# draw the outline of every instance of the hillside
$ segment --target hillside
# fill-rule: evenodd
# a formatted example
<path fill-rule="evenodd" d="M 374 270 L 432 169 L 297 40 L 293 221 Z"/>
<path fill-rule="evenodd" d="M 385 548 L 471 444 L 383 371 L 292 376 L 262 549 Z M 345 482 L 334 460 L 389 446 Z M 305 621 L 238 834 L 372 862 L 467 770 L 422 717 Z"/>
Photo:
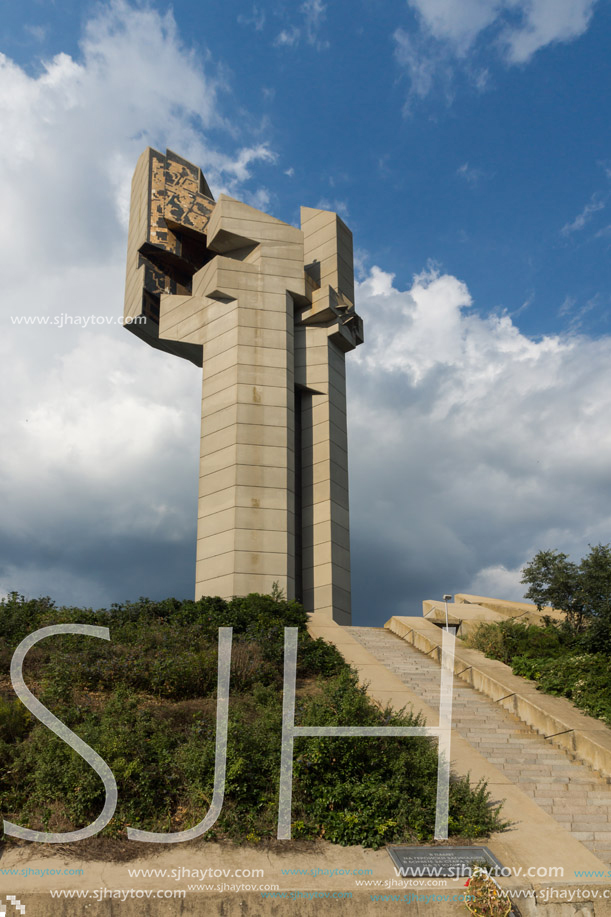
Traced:
<path fill-rule="evenodd" d="M 96 841 L 125 839 L 127 826 L 161 832 L 182 830 L 198 823 L 211 805 L 214 772 L 218 627 L 233 627 L 226 786 L 222 811 L 206 839 L 254 843 L 276 837 L 282 705 L 284 627 L 299 627 L 296 725 L 418 725 L 419 721 L 407 714 L 377 709 L 334 647 L 308 636 L 303 608 L 278 596 L 252 595 L 227 601 L 215 597 L 191 601 L 143 599 L 102 610 L 57 607 L 50 599 L 26 600 L 14 592 L 0 604 L 0 754 L 0 796 L 4 818 L 20 825 L 44 831 L 70 831 L 95 821 L 104 804 L 104 786 L 90 765 L 34 718 L 15 697 L 9 679 L 10 659 L 21 639 L 41 627 L 61 623 L 93 624 L 110 628 L 110 642 L 76 634 L 50 637 L 31 649 L 24 664 L 25 681 L 35 695 L 105 760 L 116 777 L 120 796 L 114 816 Z M 427 738 L 296 738 L 293 774 L 292 837 L 376 847 L 389 843 L 430 841 L 433 837 L 437 765 L 436 743 Z M 449 831 L 454 838 L 481 837 L 503 826 L 498 809 L 490 806 L 485 786 L 472 787 L 464 776 L 451 781 Z"/>

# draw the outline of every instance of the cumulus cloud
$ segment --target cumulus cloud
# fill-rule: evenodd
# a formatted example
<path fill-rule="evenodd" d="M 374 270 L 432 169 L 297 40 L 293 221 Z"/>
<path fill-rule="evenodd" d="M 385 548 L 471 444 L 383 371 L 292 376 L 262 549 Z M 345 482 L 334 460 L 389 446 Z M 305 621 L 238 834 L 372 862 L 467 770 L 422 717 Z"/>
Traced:
<path fill-rule="evenodd" d="M 114 0 L 86 24 L 78 57 L 61 54 L 45 62 L 34 77 L 5 56 L 0 56 L 0 194 L 3 204 L 0 238 L 3 254 L 3 333 L 0 339 L 2 366 L 3 452 L 0 589 L 55 592 L 64 601 L 100 603 L 149 590 L 164 595 L 171 586 L 185 595 L 192 593 L 198 457 L 200 381 L 195 367 L 153 351 L 117 325 L 16 325 L 10 317 L 101 316 L 111 320 L 122 315 L 126 235 L 130 181 L 136 159 L 147 145 L 173 148 L 202 166 L 213 189 L 268 203 L 267 189 L 247 184 L 255 167 L 273 163 L 274 154 L 263 140 L 239 145 L 239 132 L 227 117 L 229 92 L 211 63 L 204 64 L 181 40 L 172 15 Z M 224 153 L 208 138 L 222 135 Z"/>
<path fill-rule="evenodd" d="M 0 363 L 2 370 L 3 451 L 0 589 L 54 594 L 62 601 L 98 605 L 141 593 L 191 595 L 194 569 L 200 385 L 195 367 L 152 350 L 116 325 L 90 327 L 12 324 L 11 316 L 97 315 L 117 318 L 122 312 L 128 186 L 136 158 L 145 146 L 171 147 L 202 165 L 214 187 L 266 205 L 269 193 L 252 176 L 275 165 L 265 138 L 244 142 L 226 114 L 227 87 L 209 62 L 205 65 L 181 42 L 172 17 L 116 0 L 88 23 L 78 57 L 57 55 L 33 77 L 4 56 L 0 61 L 0 191 L 3 207 L 0 238 L 4 259 Z M 366 320 L 367 344 L 348 356 L 354 601 L 366 621 L 417 609 L 422 599 L 459 591 L 507 593 L 521 564 L 540 548 L 557 547 L 580 556 L 590 542 L 609 541 L 610 393 L 611 340 L 566 335 L 530 340 L 505 316 L 483 318 L 474 312 L 467 284 L 430 266 L 403 290 L 381 266 L 366 270 L 361 261 L 358 308 Z M 210 139 L 222 134 L 225 153 Z"/>
<path fill-rule="evenodd" d="M 423 98 L 437 85 L 447 86 L 449 77 L 457 67 L 462 67 L 478 89 L 482 90 L 488 78 L 488 70 L 474 70 L 466 64 L 477 53 L 484 50 L 491 51 L 512 65 L 527 63 L 535 53 L 550 44 L 572 41 L 584 33 L 590 24 L 598 0 L 460 0 L 407 0 L 408 5 L 417 17 L 418 28 L 415 32 L 400 27 L 394 32 L 396 58 L 407 72 L 410 82 L 410 96 Z"/>
<path fill-rule="evenodd" d="M 611 480 L 611 434 L 609 430 L 611 337 L 594 340 L 574 335 L 550 336 L 535 341 L 522 334 L 508 315 L 483 317 L 473 311 L 466 283 L 431 268 L 415 277 L 409 290 L 397 289 L 392 275 L 375 266 L 357 289 L 358 310 L 365 317 L 366 344 L 348 357 L 354 588 L 363 607 L 376 608 L 377 597 L 385 595 L 383 613 L 417 613 L 423 598 L 438 598 L 445 592 L 478 592 L 520 598 L 518 569 L 540 548 L 558 547 L 579 557 L 590 541 L 609 540 Z"/>
<path fill-rule="evenodd" d="M 525 586 L 521 583 L 522 573 L 521 568 L 509 570 L 501 564 L 491 566 L 480 570 L 473 579 L 466 590 L 467 594 L 492 597 L 501 597 L 509 601 L 522 601 L 524 597 Z"/>

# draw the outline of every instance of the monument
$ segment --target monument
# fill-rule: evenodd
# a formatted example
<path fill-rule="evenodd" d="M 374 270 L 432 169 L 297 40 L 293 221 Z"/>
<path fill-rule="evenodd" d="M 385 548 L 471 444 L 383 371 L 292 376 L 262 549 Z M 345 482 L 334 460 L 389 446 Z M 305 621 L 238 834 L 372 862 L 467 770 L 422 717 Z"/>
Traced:
<path fill-rule="evenodd" d="M 200 169 L 169 150 L 164 154 L 149 148 L 140 156 L 132 182 L 125 303 L 125 326 L 152 346 L 192 362 L 202 368 L 201 452 L 195 596 L 218 595 L 226 598 L 256 592 L 270 593 L 273 583 L 311 612 L 323 613 L 343 625 L 351 622 L 345 354 L 363 342 L 363 325 L 354 308 L 352 234 L 336 213 L 302 206 L 300 230 L 224 194 L 215 201 Z"/>

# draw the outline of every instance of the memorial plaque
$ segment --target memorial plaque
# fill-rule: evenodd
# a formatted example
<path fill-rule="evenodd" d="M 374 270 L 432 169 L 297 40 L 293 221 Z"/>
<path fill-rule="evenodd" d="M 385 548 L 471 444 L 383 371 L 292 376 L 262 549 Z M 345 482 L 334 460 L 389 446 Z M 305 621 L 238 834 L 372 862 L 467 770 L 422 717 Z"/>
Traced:
<path fill-rule="evenodd" d="M 386 848 L 394 864 L 404 877 L 428 877 L 469 878 L 475 865 L 485 866 L 494 874 L 501 874 L 502 865 L 486 846 L 424 847 L 394 846 L 388 845 Z"/>

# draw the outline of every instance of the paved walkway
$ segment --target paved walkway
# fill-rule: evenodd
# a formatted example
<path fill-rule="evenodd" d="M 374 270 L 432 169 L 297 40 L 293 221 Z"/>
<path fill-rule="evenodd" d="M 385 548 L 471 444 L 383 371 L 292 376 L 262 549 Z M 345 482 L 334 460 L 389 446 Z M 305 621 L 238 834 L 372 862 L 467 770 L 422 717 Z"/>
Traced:
<path fill-rule="evenodd" d="M 544 810 L 602 860 L 611 865 L 611 786 L 601 777 L 554 746 L 516 717 L 460 679 L 454 677 L 453 722 L 454 729 Z M 428 704 L 436 709 L 439 705 L 440 665 L 391 632 L 382 628 L 350 627 L 347 631 L 374 656 Z"/>

